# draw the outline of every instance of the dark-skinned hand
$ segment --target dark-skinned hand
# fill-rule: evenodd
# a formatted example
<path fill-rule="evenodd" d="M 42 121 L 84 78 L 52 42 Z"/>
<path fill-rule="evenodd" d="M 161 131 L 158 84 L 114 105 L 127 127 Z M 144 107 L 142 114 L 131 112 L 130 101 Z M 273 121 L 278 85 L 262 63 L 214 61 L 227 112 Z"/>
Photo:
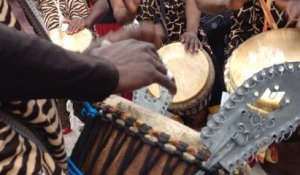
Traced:
<path fill-rule="evenodd" d="M 117 88 L 115 89 L 115 93 L 119 93 L 131 91 L 151 84 L 153 83 L 157 83 L 165 87 L 169 90 L 171 94 L 176 94 L 176 90 L 177 91 L 174 79 L 172 80 L 168 79 L 167 74 L 167 70 L 161 61 L 156 51 L 155 45 L 146 42 L 129 39 L 131 40 L 126 40 L 107 45 L 100 48 L 95 48 L 89 51 L 89 54 L 93 56 L 100 56 L 106 58 L 114 64 L 119 72 L 119 82 Z"/>
<path fill-rule="evenodd" d="M 188 53 L 189 52 L 193 53 L 198 52 L 199 49 L 202 50 L 202 44 L 195 33 L 193 32 L 186 32 L 182 34 L 181 38 L 181 42 L 184 43 L 185 47 L 185 49 Z"/>
<path fill-rule="evenodd" d="M 63 23 L 67 23 L 69 24 L 68 28 L 66 32 L 68 33 L 66 34 L 72 35 L 77 33 L 84 29 L 86 26 L 85 21 L 81 19 L 77 18 L 75 18 L 71 20 L 64 20 Z"/>

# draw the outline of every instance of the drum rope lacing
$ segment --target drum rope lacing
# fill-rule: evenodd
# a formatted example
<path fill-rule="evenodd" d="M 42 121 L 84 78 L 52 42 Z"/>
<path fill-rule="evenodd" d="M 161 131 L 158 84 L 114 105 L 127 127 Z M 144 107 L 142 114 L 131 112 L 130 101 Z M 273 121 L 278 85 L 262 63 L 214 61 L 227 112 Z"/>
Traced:
<path fill-rule="evenodd" d="M 161 133 L 155 130 L 150 126 L 134 118 L 129 116 L 129 114 L 121 111 L 112 107 L 101 104 L 97 109 L 101 115 L 103 116 L 95 119 L 89 119 L 77 143 L 76 144 L 73 152 L 71 158 L 79 168 L 86 166 L 87 175 L 93 173 L 93 168 L 95 167 L 98 157 L 102 152 L 115 128 L 118 129 L 111 148 L 109 148 L 109 152 L 102 168 L 100 174 L 105 174 L 107 169 L 110 167 L 126 140 L 130 139 L 129 145 L 126 149 L 125 156 L 121 161 L 118 170 L 118 174 L 123 174 L 137 155 L 137 153 L 142 149 L 143 143 L 151 146 L 146 156 L 147 157 L 141 169 L 140 174 L 148 174 L 153 166 L 157 163 L 163 152 L 167 152 L 169 156 L 165 165 L 163 168 L 165 174 L 173 174 L 182 159 L 186 161 L 187 163 L 184 174 L 195 174 L 199 169 L 209 174 L 218 174 L 218 171 L 226 173 L 218 164 L 209 170 L 202 166 L 208 158 L 210 156 L 203 150 L 198 150 L 178 140 L 172 138 L 168 135 L 162 132 Z M 97 148 L 93 155 L 87 154 L 93 149 L 93 143 L 97 144 Z M 178 156 L 177 161 L 171 161 Z M 99 138 L 99 135 L 102 139 L 95 140 L 95 138 Z M 192 166 L 196 166 L 197 168 L 193 170 Z M 89 162 L 87 167 L 86 161 L 90 161 Z"/>

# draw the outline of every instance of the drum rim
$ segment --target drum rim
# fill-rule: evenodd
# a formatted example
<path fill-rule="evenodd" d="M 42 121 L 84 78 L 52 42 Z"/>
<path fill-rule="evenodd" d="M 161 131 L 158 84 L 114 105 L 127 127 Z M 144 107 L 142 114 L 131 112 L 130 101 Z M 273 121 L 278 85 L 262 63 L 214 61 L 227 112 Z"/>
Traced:
<path fill-rule="evenodd" d="M 231 93 L 239 86 L 234 80 L 231 69 L 232 67 L 233 57 L 238 50 L 239 48 L 244 47 L 247 43 L 253 41 L 251 40 L 256 40 L 256 39 L 266 35 L 270 35 L 270 33 L 274 33 L 275 34 L 279 32 L 281 33 L 286 32 L 300 32 L 300 29 L 296 28 L 280 28 L 282 29 L 271 30 L 266 32 L 260 33 L 256 35 L 251 37 L 239 45 L 232 53 L 228 58 L 226 65 L 225 63 L 224 80 L 227 91 Z M 290 62 L 286 60 L 284 60 L 287 62 Z M 243 83 L 246 79 L 242 81 Z M 252 73 L 255 74 L 256 72 Z M 293 62 L 292 60 L 291 62 Z"/>
<path fill-rule="evenodd" d="M 204 101 L 210 93 L 211 88 L 212 90 L 213 83 L 215 79 L 215 73 L 214 66 L 212 60 L 212 59 L 206 50 L 204 48 L 199 52 L 201 52 L 204 54 L 209 66 L 207 78 L 205 83 L 200 91 L 194 95 L 187 99 L 177 102 L 171 102 L 170 106 L 169 107 L 170 110 L 185 110 L 186 108 L 190 108 L 196 105 L 199 100 Z M 164 46 L 168 46 L 174 44 L 183 44 L 180 42 L 173 42 Z M 149 89 L 149 94 L 155 97 L 157 97 L 152 93 Z"/>

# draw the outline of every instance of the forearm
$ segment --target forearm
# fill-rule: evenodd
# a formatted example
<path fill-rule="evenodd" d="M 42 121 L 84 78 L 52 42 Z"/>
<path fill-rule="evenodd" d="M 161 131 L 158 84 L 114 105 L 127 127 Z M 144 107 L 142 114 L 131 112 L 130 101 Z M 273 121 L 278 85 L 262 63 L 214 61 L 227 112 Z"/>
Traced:
<path fill-rule="evenodd" d="M 114 10 L 114 16 L 118 23 L 121 24 L 125 25 L 126 24 L 130 23 L 134 20 L 135 16 L 135 14 L 131 14 L 125 9 L 127 8 L 121 8 Z"/>
<path fill-rule="evenodd" d="M 113 64 L 105 59 L 100 59 L 66 51 L 46 41 L 42 41 L 36 37 L 30 37 L 8 28 L 1 24 L 0 27 L 0 41 L 1 45 L 0 50 L 0 82 L 1 86 L 0 93 L 0 99 L 15 100 L 38 98 L 68 98 L 80 100 L 102 100 L 114 91 L 118 82 L 118 72 Z"/>
<path fill-rule="evenodd" d="M 240 8 L 245 1 L 246 0 L 195 0 L 196 3 L 199 10 L 208 14 L 213 15 L 220 13 L 225 10 L 228 9 L 232 10 L 236 10 Z"/>
<path fill-rule="evenodd" d="M 187 23 L 186 30 L 188 32 L 192 32 L 196 34 L 198 33 L 198 31 L 200 23 L 201 13 L 199 9 L 198 11 L 196 4 L 194 0 L 186 0 L 186 9 L 185 11 Z"/>
<path fill-rule="evenodd" d="M 126 4 L 124 4 L 122 0 L 110 0 L 114 13 L 114 17 L 117 21 L 118 23 L 123 24 L 127 24 L 133 21 L 136 15 L 137 10 L 138 6 L 138 4 L 131 4 L 134 6 L 126 6 Z"/>
<path fill-rule="evenodd" d="M 89 16 L 85 19 L 86 26 L 89 28 L 90 28 L 100 19 L 108 12 L 109 8 L 108 4 L 106 0 L 97 0 L 93 6 L 91 8 Z"/>

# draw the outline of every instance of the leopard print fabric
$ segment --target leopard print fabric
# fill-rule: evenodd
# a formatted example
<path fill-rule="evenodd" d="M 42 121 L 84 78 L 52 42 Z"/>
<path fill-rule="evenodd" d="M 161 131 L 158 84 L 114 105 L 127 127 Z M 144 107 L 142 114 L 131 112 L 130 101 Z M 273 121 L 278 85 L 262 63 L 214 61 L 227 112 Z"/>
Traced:
<path fill-rule="evenodd" d="M 11 115 L 13 117 L 21 121 L 32 130 L 39 135 L 42 141 L 49 152 L 42 152 L 37 145 L 26 139 L 16 132 L 8 125 L 4 122 L 0 120 L 0 174 L 63 174 L 67 166 L 66 153 L 59 119 L 56 113 L 56 109 L 53 102 L 45 99 L 34 100 L 15 101 L 0 101 L 1 106 L 0 109 Z M 0 23 L 2 23 L 20 30 L 22 29 L 11 10 L 7 0 L 0 0 Z"/>
<path fill-rule="evenodd" d="M 59 27 L 59 18 L 58 11 L 57 7 L 55 3 L 59 1 L 59 6 L 63 16 L 66 19 L 71 20 L 75 18 L 84 19 L 88 16 L 88 9 L 86 5 L 83 0 L 34 0 L 36 3 L 38 9 L 41 13 L 44 19 L 45 24 L 48 30 L 51 30 L 56 28 Z"/>
<path fill-rule="evenodd" d="M 174 41 L 179 41 L 181 36 L 185 31 L 186 33 L 186 24 L 185 5 L 185 1 L 183 0 L 164 0 L 165 14 L 165 20 L 167 27 L 167 32 L 171 42 Z M 137 13 L 137 20 L 140 21 L 151 21 L 155 23 L 161 23 L 160 9 L 158 9 L 156 5 L 155 0 L 143 0 L 140 4 Z M 205 35 L 204 31 L 200 28 L 199 29 L 198 36 L 202 42 L 206 41 Z M 159 2 L 158 0 L 156 1 Z"/>
<path fill-rule="evenodd" d="M 234 11 L 232 16 L 231 19 L 232 23 L 230 36 L 230 40 L 229 45 L 227 51 L 227 55 L 230 56 L 234 49 L 235 49 L 242 43 L 251 37 L 263 32 L 264 20 L 265 19 L 264 15 L 263 10 L 259 1 L 260 0 L 248 0 L 240 10 L 236 11 Z M 274 18 L 274 19 L 278 26 L 278 28 L 284 28 L 287 23 L 287 19 L 284 15 L 284 11 L 282 11 L 278 10 L 273 2 L 272 6 L 271 6 L 270 10 Z"/>

